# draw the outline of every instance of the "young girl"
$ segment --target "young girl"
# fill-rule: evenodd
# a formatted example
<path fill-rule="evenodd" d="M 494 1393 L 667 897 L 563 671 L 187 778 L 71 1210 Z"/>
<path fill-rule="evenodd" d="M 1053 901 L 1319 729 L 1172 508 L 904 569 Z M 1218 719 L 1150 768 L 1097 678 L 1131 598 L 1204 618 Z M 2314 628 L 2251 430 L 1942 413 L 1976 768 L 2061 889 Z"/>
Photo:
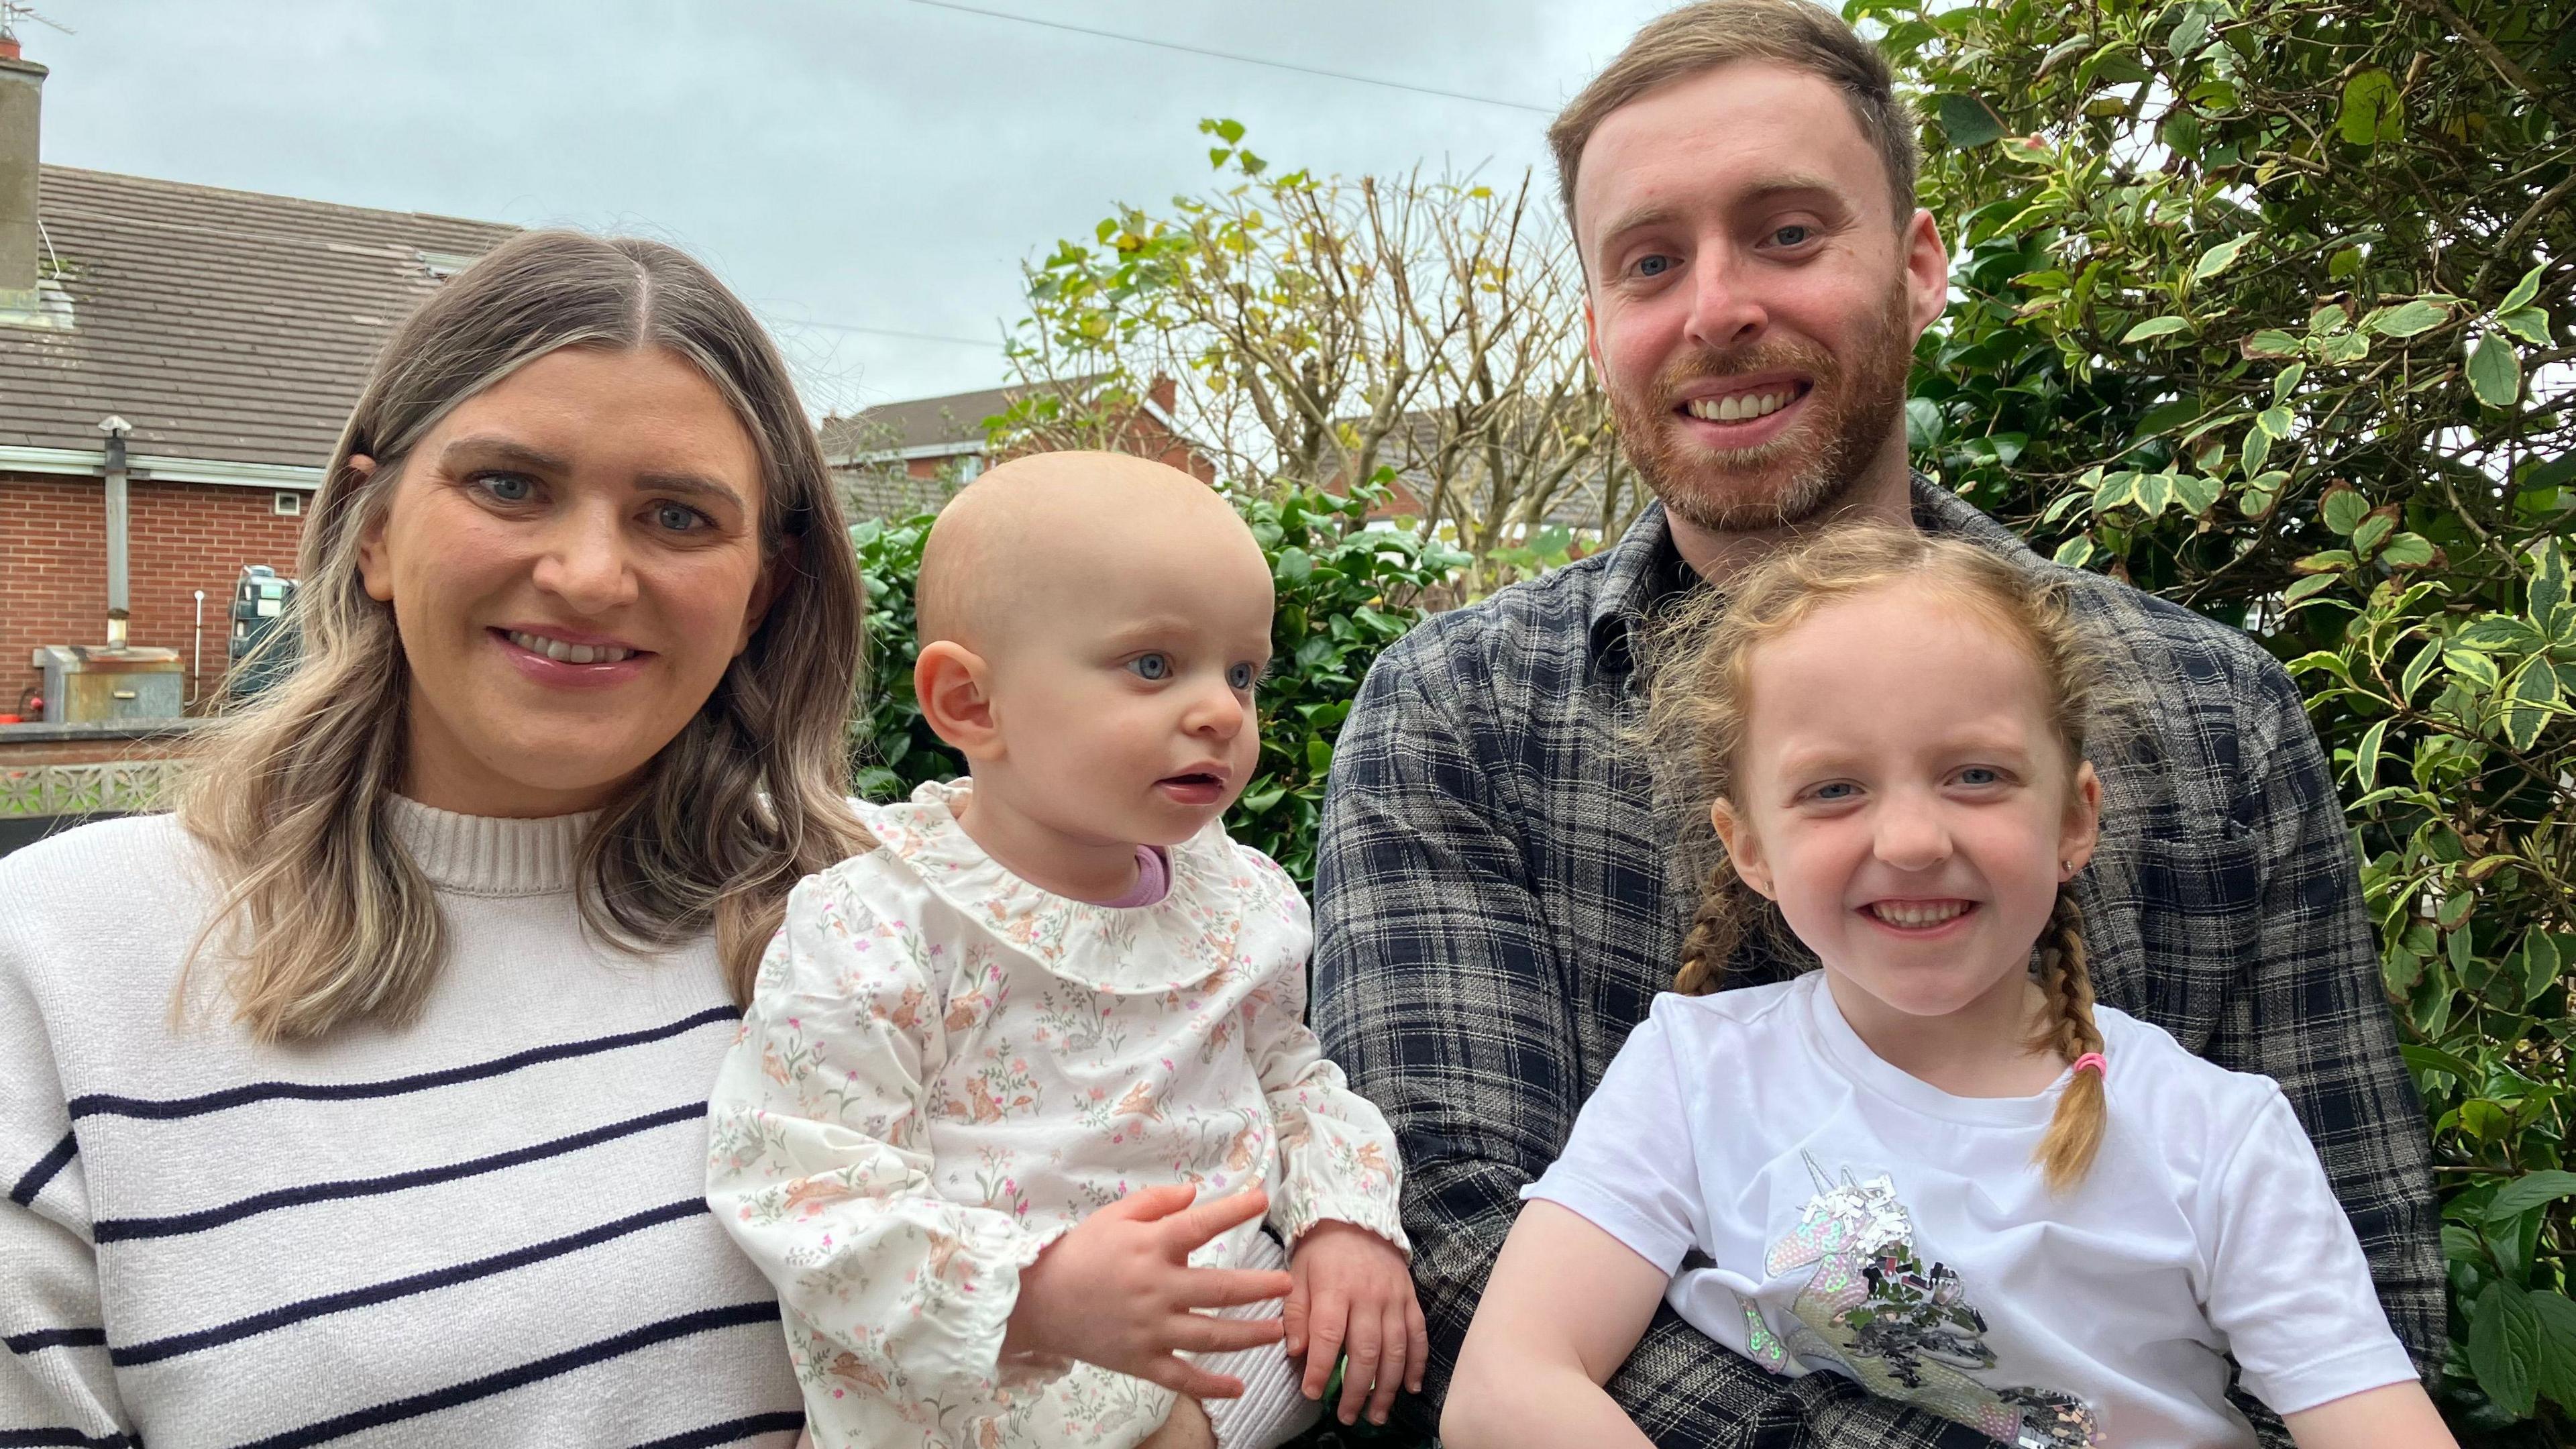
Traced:
<path fill-rule="evenodd" d="M 1246 787 L 1259 753 L 1253 694 L 1271 648 L 1270 565 L 1232 506 L 1198 480 L 1158 463 L 1097 453 L 1056 453 L 1006 462 L 959 495 L 934 527 L 920 568 L 917 694 L 925 719 L 970 761 L 971 779 L 863 812 L 878 847 L 798 885 L 713 1098 L 708 1196 L 716 1216 L 777 1287 L 815 1441 L 824 1449 L 1039 1446 L 1266 1449 L 1311 1423 L 1340 1349 L 1348 1349 L 1340 1416 L 1383 1419 L 1399 1386 L 1418 1387 L 1426 1348 L 1398 1217 L 1395 1142 L 1377 1110 L 1350 1090 L 1302 1021 L 1309 928 L 1304 900 L 1276 864 L 1227 838 L 1218 819 Z"/>
<path fill-rule="evenodd" d="M 2100 786 L 2082 754 L 2096 666 L 2061 588 L 1969 543 L 1876 527 L 1839 530 L 1762 563 L 1680 624 L 1649 713 L 1655 737 L 1688 760 L 1725 851 L 1687 938 L 1677 983 L 1625 1043 L 1509 1235 L 1463 1348 L 1441 1429 L 1449 1447 L 1646 1443 L 1601 1388 L 1637 1343 L 1660 1299 L 1713 1340 L 1785 1376 L 1831 1371 L 2011 1445 L 2215 1446 L 2257 1442 L 2227 1398 L 2232 1353 L 2248 1390 L 2284 1417 L 2301 1448 L 2450 1444 L 2375 1296 L 2362 1253 L 2306 1137 L 2273 1081 L 2207 1065 L 2155 1027 L 2093 1002 L 2071 881 L 2096 844 Z M 1739 942 L 1782 922 L 1822 967 L 1790 982 L 1714 993 Z"/>

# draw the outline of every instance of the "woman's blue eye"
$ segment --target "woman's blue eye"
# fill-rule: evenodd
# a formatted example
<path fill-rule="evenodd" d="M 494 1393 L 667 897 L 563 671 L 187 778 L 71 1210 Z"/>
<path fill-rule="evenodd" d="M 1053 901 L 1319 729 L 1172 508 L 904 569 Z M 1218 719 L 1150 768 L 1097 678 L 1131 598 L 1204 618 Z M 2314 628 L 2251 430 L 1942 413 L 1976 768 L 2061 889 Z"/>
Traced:
<path fill-rule="evenodd" d="M 1230 687 L 1239 691 L 1246 691 L 1252 689 L 1259 679 L 1259 670 L 1249 663 L 1237 663 L 1229 668 L 1227 677 Z"/>
<path fill-rule="evenodd" d="M 498 501 L 513 503 L 526 501 L 533 493 L 533 481 L 521 475 L 493 474 L 481 478 L 482 486 Z"/>
<path fill-rule="evenodd" d="M 1167 656 L 1157 653 L 1149 653 L 1131 660 L 1127 667 L 1142 679 L 1158 683 L 1172 676 L 1171 662 Z"/>
<path fill-rule="evenodd" d="M 655 513 L 656 522 L 662 527 L 675 532 L 689 531 L 703 522 L 703 517 L 694 510 L 675 503 L 664 503 L 657 506 Z"/>

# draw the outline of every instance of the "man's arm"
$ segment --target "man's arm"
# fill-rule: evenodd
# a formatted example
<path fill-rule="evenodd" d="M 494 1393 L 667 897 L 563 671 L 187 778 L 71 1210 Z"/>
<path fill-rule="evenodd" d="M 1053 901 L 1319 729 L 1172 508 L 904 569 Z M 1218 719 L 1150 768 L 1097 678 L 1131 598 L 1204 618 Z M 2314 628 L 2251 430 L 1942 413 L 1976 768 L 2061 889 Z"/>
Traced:
<path fill-rule="evenodd" d="M 1507 817 L 1490 766 L 1426 693 L 1401 644 L 1373 667 L 1337 744 L 1317 855 L 1314 1023 L 1330 1055 L 1395 1128 L 1403 1165 L 1402 1212 L 1433 1345 L 1425 1398 L 1440 1400 L 1485 1279 L 1519 1208 L 1518 1190 L 1553 1158 L 1581 1104 L 1572 1009 L 1516 840 L 1492 822 Z"/>
<path fill-rule="evenodd" d="M 1585 943 L 1556 941 L 1533 893 L 1514 826 L 1520 819 L 1500 752 L 1470 733 L 1482 693 L 1427 674 L 1456 639 L 1417 632 L 1378 660 L 1338 741 L 1318 855 L 1315 1024 L 1329 1052 L 1394 1126 L 1404 1159 L 1403 1214 L 1432 1345 L 1423 1396 L 1398 1403 L 1426 1431 L 1438 1413 L 1475 1307 L 1520 1207 L 1518 1192 L 1557 1156 L 1581 1103 L 1573 1001 L 1559 952 L 1578 959 Z M 1649 1436 L 1666 1445 L 1950 1446 L 1992 1449 L 1980 1434 L 1871 1397 L 1836 1374 L 1780 1380 L 1694 1331 L 1665 1309 L 1610 1386 L 1612 1395 Z"/>
<path fill-rule="evenodd" d="M 2221 1066 L 2266 1074 L 2278 1082 L 2311 1139 L 2362 1245 L 2389 1321 L 2421 1371 L 2437 1367 L 2446 1347 L 2447 1315 L 2429 1137 L 2418 1095 L 2403 1062 L 2360 889 L 2352 845 L 2325 758 L 2287 674 L 2266 658 L 2255 678 L 2243 739 L 2246 791 L 2240 816 L 2253 836 L 2261 882 L 2258 947 L 2223 1009 L 2206 1055 Z"/>

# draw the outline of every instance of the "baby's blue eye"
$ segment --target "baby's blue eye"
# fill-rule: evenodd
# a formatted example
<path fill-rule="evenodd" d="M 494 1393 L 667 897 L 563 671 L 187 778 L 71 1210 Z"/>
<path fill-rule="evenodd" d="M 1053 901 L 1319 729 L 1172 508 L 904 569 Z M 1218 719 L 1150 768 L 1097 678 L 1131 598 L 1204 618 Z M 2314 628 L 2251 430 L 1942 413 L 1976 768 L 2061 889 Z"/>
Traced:
<path fill-rule="evenodd" d="M 1849 793 L 1855 790 L 1854 786 L 1847 782 L 1837 782 L 1818 787 L 1813 793 L 1818 800 L 1837 800 L 1849 797 Z"/>
<path fill-rule="evenodd" d="M 1260 671 L 1251 663 L 1237 663 L 1229 668 L 1228 673 L 1229 686 L 1238 691 L 1244 691 L 1252 689 L 1260 677 Z"/>
<path fill-rule="evenodd" d="M 1167 656 L 1157 653 L 1148 653 L 1131 660 L 1127 667 L 1142 679 L 1154 682 L 1159 682 L 1172 676 L 1171 662 Z"/>

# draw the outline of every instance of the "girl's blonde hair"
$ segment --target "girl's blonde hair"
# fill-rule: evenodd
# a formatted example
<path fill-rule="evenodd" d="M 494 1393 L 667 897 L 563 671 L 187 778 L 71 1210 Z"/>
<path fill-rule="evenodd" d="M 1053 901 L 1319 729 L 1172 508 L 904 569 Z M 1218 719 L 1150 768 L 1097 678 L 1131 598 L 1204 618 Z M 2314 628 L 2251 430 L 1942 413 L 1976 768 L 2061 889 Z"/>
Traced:
<path fill-rule="evenodd" d="M 783 361 L 751 312 L 697 261 L 662 243 L 543 230 L 513 238 L 448 282 L 394 334 L 379 357 L 307 514 L 291 626 L 301 656 L 290 678 L 213 725 L 179 802 L 179 820 L 214 856 L 226 893 L 191 953 L 191 968 L 221 934 L 234 1015 L 261 1042 L 315 1038 L 353 1020 L 401 1024 L 417 1016 L 443 963 L 443 929 L 433 888 L 388 826 L 388 809 L 403 772 L 411 679 L 390 608 L 365 593 L 357 553 L 417 445 L 457 405 L 559 348 L 662 349 L 692 364 L 725 399 L 757 449 L 763 480 L 759 535 L 777 590 L 762 622 L 706 702 L 589 831 L 578 852 L 579 906 L 587 927 L 627 951 L 665 950 L 713 926 L 733 999 L 747 1001 L 752 975 L 796 881 L 872 844 L 846 803 L 843 729 L 855 701 L 864 645 L 860 585 L 827 469 Z"/>
<path fill-rule="evenodd" d="M 1701 807 L 1714 800 L 1742 800 L 1735 768 L 1746 738 L 1751 656 L 1831 602 L 1902 584 L 1937 594 L 1977 612 L 2029 651 L 2041 674 L 2053 732 L 2075 764 L 2083 759 L 2088 719 L 2104 706 L 2100 650 L 2072 612 L 2070 591 L 2062 578 L 2031 571 L 1979 545 L 1882 524 L 1835 527 L 1769 556 L 1729 580 L 1725 592 L 1705 591 L 1659 628 L 1645 735 Z M 1787 934 L 1774 906 L 1742 880 L 1720 849 L 1684 942 L 1674 990 L 1693 995 L 1716 991 L 1741 944 L 1783 945 Z M 2050 920 L 2036 946 L 2037 978 L 2049 1008 L 2048 1021 L 2030 1045 L 2051 1047 L 2069 1062 L 2104 1048 L 2095 1020 L 2080 908 L 2070 885 L 2061 884 Z M 2053 1191 L 2066 1191 L 2084 1178 L 2104 1136 L 2105 1107 L 2101 1072 L 2077 1071 L 2063 1093 L 2036 1156 Z"/>

